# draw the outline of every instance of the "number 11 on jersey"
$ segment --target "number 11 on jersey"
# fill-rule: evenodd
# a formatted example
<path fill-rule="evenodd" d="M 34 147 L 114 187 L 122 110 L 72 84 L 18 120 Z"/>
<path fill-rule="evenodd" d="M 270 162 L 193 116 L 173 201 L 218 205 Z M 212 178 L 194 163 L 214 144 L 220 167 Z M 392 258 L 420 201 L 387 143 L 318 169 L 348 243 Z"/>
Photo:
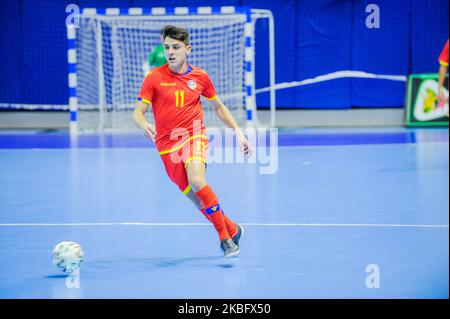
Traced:
<path fill-rule="evenodd" d="M 178 90 L 174 92 L 175 96 L 175 106 L 178 107 L 183 108 L 184 106 L 184 91 L 178 91 Z"/>

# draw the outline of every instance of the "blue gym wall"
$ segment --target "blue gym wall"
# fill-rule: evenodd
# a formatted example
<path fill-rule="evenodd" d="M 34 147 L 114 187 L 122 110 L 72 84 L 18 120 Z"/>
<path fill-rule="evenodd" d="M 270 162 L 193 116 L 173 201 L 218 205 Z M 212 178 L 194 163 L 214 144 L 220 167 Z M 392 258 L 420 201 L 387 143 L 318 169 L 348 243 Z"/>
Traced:
<path fill-rule="evenodd" d="M 437 58 L 448 36 L 448 0 L 375 0 L 369 1 L 331 0 L 223 1 L 125 1 L 111 0 L 107 1 L 3 0 L 0 5 L 0 103 L 39 104 L 67 104 L 68 97 L 67 78 L 67 45 L 65 23 L 66 16 L 65 7 L 72 2 L 82 7 L 108 7 L 205 6 L 242 5 L 272 10 L 275 20 L 276 48 L 276 83 L 299 81 L 342 70 L 352 70 L 387 75 L 407 75 L 411 73 L 432 73 L 438 70 Z M 334 108 L 367 107 L 404 107 L 405 82 L 398 81 L 351 78 L 342 78 L 309 85 L 277 91 L 277 106 L 284 108 Z M 268 86 L 268 54 L 262 35 L 257 36 L 257 88 Z M 367 4 L 376 3 L 380 9 L 380 29 L 370 29 L 365 27 Z M 257 96 L 258 105 L 268 105 L 268 93 L 262 93 Z M 267 31 L 267 23 L 259 22 L 258 27 L 262 34 Z"/>

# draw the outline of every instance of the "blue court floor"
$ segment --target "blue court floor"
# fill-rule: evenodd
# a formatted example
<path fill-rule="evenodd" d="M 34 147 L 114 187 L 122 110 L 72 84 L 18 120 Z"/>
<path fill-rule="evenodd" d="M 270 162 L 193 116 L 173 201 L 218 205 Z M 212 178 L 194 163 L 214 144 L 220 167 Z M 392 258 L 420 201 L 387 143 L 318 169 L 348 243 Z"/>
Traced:
<path fill-rule="evenodd" d="M 245 227 L 238 259 L 223 259 L 215 230 L 167 177 L 156 150 L 142 135 L 82 135 L 75 143 L 66 132 L 0 131 L 0 298 L 449 298 L 449 129 L 337 129 L 279 130 L 276 169 L 272 174 L 261 174 L 262 163 L 209 164 L 207 171 L 208 182 L 214 189 L 226 214 Z M 80 269 L 79 288 L 67 288 L 65 276 L 51 264 L 52 248 L 62 240 L 76 241 L 84 248 L 85 260 Z M 217 140 L 210 145 L 218 149 L 224 146 Z"/>

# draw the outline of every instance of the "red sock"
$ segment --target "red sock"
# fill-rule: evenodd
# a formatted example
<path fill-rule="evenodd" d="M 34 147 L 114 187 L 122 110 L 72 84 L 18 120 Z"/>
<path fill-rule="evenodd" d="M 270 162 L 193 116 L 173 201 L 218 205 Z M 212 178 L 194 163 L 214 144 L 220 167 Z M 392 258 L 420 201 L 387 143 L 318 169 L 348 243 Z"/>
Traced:
<path fill-rule="evenodd" d="M 237 232 L 237 228 L 234 222 L 229 219 L 226 214 L 223 213 L 223 211 L 222 211 L 224 220 L 226 225 L 227 230 L 230 236 L 233 237 Z M 211 222 L 212 222 L 211 219 L 207 213 L 206 215 L 205 209 L 202 209 L 200 210 L 205 217 L 206 218 Z"/>
<path fill-rule="evenodd" d="M 207 220 L 208 218 L 208 221 L 212 222 L 211 219 L 208 214 L 207 215 L 204 208 L 203 208 L 200 210 L 205 217 Z"/>
<path fill-rule="evenodd" d="M 195 193 L 202 203 L 203 207 L 205 207 L 204 211 L 209 218 L 213 224 L 218 234 L 221 241 L 224 239 L 230 239 L 230 236 L 227 230 L 226 224 L 224 219 L 222 213 L 217 197 L 208 184 L 201 189 Z"/>
<path fill-rule="evenodd" d="M 231 237 L 232 237 L 237 234 L 237 229 L 236 224 L 227 217 L 226 214 L 223 214 L 223 217 L 226 224 L 227 230 Z"/>

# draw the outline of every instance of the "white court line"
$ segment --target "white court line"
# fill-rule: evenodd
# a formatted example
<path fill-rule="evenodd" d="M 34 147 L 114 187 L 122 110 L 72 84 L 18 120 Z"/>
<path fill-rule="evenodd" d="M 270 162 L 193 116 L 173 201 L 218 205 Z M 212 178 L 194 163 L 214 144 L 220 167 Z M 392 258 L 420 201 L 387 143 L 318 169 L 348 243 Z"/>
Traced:
<path fill-rule="evenodd" d="M 307 223 L 242 223 L 243 226 L 256 226 L 279 227 L 363 227 L 386 228 L 390 227 L 405 228 L 449 228 L 449 225 L 441 224 L 341 224 Z M 132 222 L 123 222 L 121 223 L 4 223 L 0 224 L 0 227 L 47 227 L 70 226 L 208 226 L 212 224 L 208 223 L 154 223 Z"/>
<path fill-rule="evenodd" d="M 362 71 L 346 70 L 342 70 L 318 76 L 300 81 L 296 81 L 280 83 L 274 85 L 275 90 L 290 88 L 300 86 L 332 80 L 342 78 L 357 78 L 380 79 L 405 82 L 407 81 L 407 77 L 403 75 L 384 75 L 369 73 Z M 271 87 L 266 87 L 264 88 L 256 89 L 255 92 L 257 94 L 265 92 L 270 91 Z"/>

